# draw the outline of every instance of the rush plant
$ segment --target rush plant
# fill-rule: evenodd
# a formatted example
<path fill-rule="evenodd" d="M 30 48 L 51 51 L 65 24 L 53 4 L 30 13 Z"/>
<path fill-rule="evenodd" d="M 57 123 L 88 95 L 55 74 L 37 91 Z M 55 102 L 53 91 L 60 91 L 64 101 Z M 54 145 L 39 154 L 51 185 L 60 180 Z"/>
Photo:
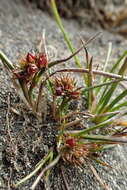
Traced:
<path fill-rule="evenodd" d="M 108 65 L 112 48 L 112 44 L 110 43 L 109 42 L 109 47 L 106 59 L 102 70 L 94 70 L 94 60 L 92 56 L 90 56 L 86 47 L 85 42 L 81 39 L 82 44 L 84 47 L 84 51 L 86 59 L 84 64 L 81 63 L 77 56 L 75 58 L 75 63 L 78 68 L 79 69 L 73 69 L 73 68 L 62 70 L 57 71 L 60 72 L 72 72 L 85 73 L 84 80 L 85 85 L 84 83 L 85 88 L 82 89 L 82 95 L 86 96 L 87 102 L 87 107 L 90 112 L 97 115 L 93 120 L 96 123 L 100 123 L 107 120 L 112 117 L 114 117 L 117 113 L 118 115 L 118 109 L 120 112 L 120 109 L 126 107 L 127 103 L 125 99 L 123 98 L 125 98 L 127 94 L 127 90 L 125 86 L 122 81 L 126 81 L 127 79 L 124 75 L 126 74 L 127 70 L 127 51 L 126 51 L 120 56 L 116 62 L 117 63 L 113 63 L 110 70 Z M 71 52 L 74 52 L 74 48 L 72 43 L 67 32 L 65 30 L 59 15 L 55 2 L 55 0 L 52 0 L 51 2 L 54 15 L 56 19 L 57 24 L 62 33 L 67 45 Z M 118 86 L 122 86 L 120 85 L 124 86 L 124 89 L 121 89 L 119 95 L 115 96 L 115 92 Z M 96 79 L 98 75 L 101 76 L 96 81 Z M 86 66 L 87 67 L 83 68 L 85 64 Z"/>
<path fill-rule="evenodd" d="M 127 89 L 121 90 L 120 94 L 115 94 L 115 90 L 125 81 L 127 81 L 127 77 L 125 75 L 127 67 L 127 51 L 124 52 L 117 62 L 113 64 L 112 68 L 107 73 L 107 65 L 109 60 L 109 56 L 111 52 L 111 45 L 110 43 L 107 57 L 103 71 L 94 69 L 94 59 L 89 54 L 86 45 L 94 39 L 99 34 L 97 34 L 85 43 L 82 41 L 82 45 L 76 52 L 63 26 L 56 7 L 54 0 L 51 0 L 52 7 L 57 23 L 63 34 L 68 46 L 72 53 L 69 57 L 61 60 L 49 61 L 46 52 L 41 50 L 41 48 L 35 51 L 29 52 L 20 60 L 17 66 L 16 66 L 8 59 L 4 53 L 0 51 L 0 59 L 10 75 L 15 88 L 24 102 L 37 118 L 43 118 L 43 111 L 41 106 L 44 100 L 43 97 L 51 97 L 50 106 L 50 114 L 52 114 L 53 118 L 59 126 L 56 133 L 56 147 L 49 150 L 49 151 L 35 167 L 35 168 L 30 174 L 19 181 L 13 186 L 17 187 L 35 175 L 40 172 L 33 184 L 30 190 L 34 190 L 42 178 L 47 182 L 52 168 L 61 160 L 82 168 L 84 164 L 91 164 L 91 160 L 108 167 L 112 167 L 100 159 L 100 152 L 112 146 L 119 144 L 127 143 L 126 135 L 125 131 L 127 126 L 127 122 L 122 120 L 122 117 L 126 115 L 127 111 L 123 109 L 127 104 L 126 95 L 127 97 Z M 76 64 L 76 68 L 64 68 L 53 71 L 51 68 L 58 64 L 65 62 L 67 65 L 67 61 L 73 57 Z M 87 103 L 84 112 L 84 108 L 80 106 L 74 111 L 71 105 L 72 103 L 76 104 L 85 98 Z M 86 56 L 85 64 L 80 62 L 77 56 L 78 52 L 84 50 L 85 58 Z M 83 75 L 82 79 L 84 83 L 81 87 L 74 76 L 75 73 L 82 73 Z M 82 125 L 83 120 L 87 125 Z M 97 76 L 101 76 L 98 81 Z M 85 69 L 83 66 L 86 64 Z M 103 130 L 107 128 L 107 131 Z"/>

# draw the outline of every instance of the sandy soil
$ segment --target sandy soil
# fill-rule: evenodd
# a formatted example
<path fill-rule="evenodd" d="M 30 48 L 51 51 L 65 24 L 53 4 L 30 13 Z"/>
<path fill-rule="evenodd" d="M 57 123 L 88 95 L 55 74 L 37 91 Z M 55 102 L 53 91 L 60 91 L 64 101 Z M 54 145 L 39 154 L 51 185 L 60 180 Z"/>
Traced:
<path fill-rule="evenodd" d="M 44 155 L 52 145 L 54 141 L 55 130 L 53 129 L 54 123 L 49 124 L 48 120 L 44 123 L 39 123 L 29 112 L 28 115 L 22 112 L 22 116 L 18 116 L 11 112 L 9 112 L 7 116 L 9 96 L 10 98 L 10 104 L 16 105 L 21 102 L 15 93 L 13 87 L 11 88 L 10 80 L 3 68 L 2 64 L 0 64 L 0 125 L 0 190 L 11 190 L 10 184 L 31 172 L 35 165 Z M 16 63 L 20 57 L 22 55 L 37 45 L 39 41 L 43 29 L 46 29 L 46 36 L 48 47 L 56 51 L 57 49 L 57 56 L 63 58 L 70 54 L 63 39 L 63 38 L 52 17 L 36 9 L 32 9 L 31 7 L 25 7 L 19 4 L 18 7 L 13 1 L 5 0 L 0 1 L 0 49 L 4 51 L 12 61 Z M 127 153 L 127 148 L 119 146 L 107 152 L 103 152 L 103 159 L 112 166 L 112 169 L 106 168 L 99 166 L 95 166 L 103 179 L 110 186 L 112 190 L 127 190 L 127 163 L 126 159 Z M 97 40 L 90 44 L 88 48 L 90 53 L 95 57 L 94 60 L 95 66 L 99 63 L 101 69 L 105 60 L 109 42 L 112 42 L 113 48 L 110 63 L 113 64 L 119 55 L 125 50 L 126 50 L 127 42 L 124 38 L 118 35 L 110 33 L 106 31 L 101 31 L 104 33 Z M 82 171 L 77 168 L 63 164 L 66 168 L 65 173 L 71 190 L 99 190 L 103 189 L 96 180 L 96 179 L 86 165 Z M 76 48 L 80 46 L 79 34 L 86 40 L 97 32 L 93 29 L 92 24 L 90 28 L 86 25 L 80 27 L 74 20 L 64 21 L 63 22 L 67 31 L 70 33 L 70 36 L 73 41 Z M 65 189 L 60 170 L 60 164 L 53 171 L 50 180 L 51 185 L 50 189 L 58 190 Z M 34 179 L 33 177 L 32 179 L 22 186 L 17 189 L 19 190 L 28 190 Z M 37 190 L 44 189 L 43 180 L 37 188 Z M 74 61 L 70 60 L 70 65 L 74 67 Z M 7 125 L 7 117 L 9 117 L 9 129 Z M 81 60 L 83 61 L 83 53 L 80 53 Z M 51 55 L 53 59 L 55 57 Z"/>

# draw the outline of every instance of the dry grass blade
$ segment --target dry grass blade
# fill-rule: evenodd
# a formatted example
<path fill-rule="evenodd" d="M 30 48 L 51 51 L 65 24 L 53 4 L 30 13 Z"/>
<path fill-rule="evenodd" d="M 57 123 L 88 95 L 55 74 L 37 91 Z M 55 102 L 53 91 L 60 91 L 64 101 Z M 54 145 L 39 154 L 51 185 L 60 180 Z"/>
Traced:
<path fill-rule="evenodd" d="M 84 45 L 85 56 L 86 64 L 85 62 L 85 66 L 88 70 L 89 66 L 90 58 L 86 47 L 85 44 L 85 43 L 82 38 L 81 36 L 80 38 L 82 45 Z M 84 78 L 86 86 L 88 86 L 88 76 L 84 75 Z"/>
<path fill-rule="evenodd" d="M 96 100 L 95 99 L 94 93 L 92 88 L 93 86 L 94 81 L 93 68 L 93 57 L 91 57 L 88 67 L 89 67 L 88 70 L 89 68 L 88 79 L 88 87 L 92 87 L 91 88 L 88 92 L 88 99 L 89 103 L 88 104 L 89 108 L 88 108 L 92 113 L 93 108 L 94 110 Z"/>
<path fill-rule="evenodd" d="M 99 32 L 96 34 L 91 38 L 84 44 L 82 45 L 84 46 L 82 46 L 76 51 L 68 57 L 64 59 L 54 61 L 49 63 L 49 68 L 57 64 L 65 62 L 71 59 L 72 58 L 81 51 L 84 47 L 85 46 L 89 44 L 89 43 L 95 39 L 96 39 L 97 36 L 101 34 L 101 32 Z"/>
<path fill-rule="evenodd" d="M 38 49 L 41 54 L 42 52 L 46 54 L 46 58 L 47 56 L 47 51 L 46 46 L 45 33 L 45 28 L 42 32 L 41 40 L 38 46 Z M 48 59 L 48 58 L 47 57 L 47 59 Z"/>
<path fill-rule="evenodd" d="M 42 167 L 49 159 L 51 157 L 52 153 L 52 151 L 50 152 L 38 163 L 33 171 L 29 174 L 14 185 L 15 189 L 16 188 L 27 181 L 29 179 L 35 175 Z"/>
<path fill-rule="evenodd" d="M 122 75 L 112 73 L 100 71 L 98 70 L 93 70 L 93 74 L 98 75 L 99 75 L 111 78 L 120 79 L 127 81 L 127 77 L 125 77 Z M 83 73 L 87 73 L 88 74 L 89 73 L 89 69 L 81 69 L 71 68 L 67 68 L 69 69 L 64 69 L 58 70 L 54 73 L 61 72 L 72 72 Z"/>
<path fill-rule="evenodd" d="M 71 52 L 74 53 L 75 49 L 73 46 L 73 45 L 70 39 L 68 34 L 65 30 L 60 17 L 56 4 L 55 0 L 51 0 L 50 3 L 51 1 L 51 7 L 57 23 L 59 28 L 60 29 L 67 44 Z M 80 62 L 80 61 L 77 56 L 74 56 L 77 54 L 73 55 L 74 57 L 75 63 L 77 66 L 77 67 L 81 68 L 82 66 Z M 86 44 L 90 42 L 92 40 L 91 39 L 93 40 L 96 36 L 95 34 L 94 38 L 91 38 L 90 40 L 88 40 Z"/>
<path fill-rule="evenodd" d="M 107 70 L 108 62 L 109 64 L 109 59 L 111 54 L 112 48 L 112 44 L 113 43 L 109 42 L 109 45 L 107 54 L 106 59 L 104 64 L 103 71 L 106 71 Z M 107 79 L 105 77 L 104 80 L 102 75 L 99 80 L 102 82 L 102 81 L 105 82 L 106 82 Z M 101 89 L 102 88 L 98 88 L 97 90 L 96 88 L 96 96 L 98 94 Z"/>
<path fill-rule="evenodd" d="M 112 167 L 107 163 L 94 157 L 93 155 L 91 158 L 91 159 L 95 161 L 99 164 L 101 165 L 109 168 L 112 169 Z M 107 145 L 107 144 L 106 143 L 106 145 Z"/>
<path fill-rule="evenodd" d="M 82 137 L 84 137 L 86 139 L 98 141 L 115 143 L 120 143 L 118 144 L 123 143 L 127 143 L 127 138 L 123 138 L 123 135 L 120 139 L 120 137 L 109 136 L 99 135 L 82 135 Z M 84 139 L 83 141 L 85 141 Z"/>
<path fill-rule="evenodd" d="M 88 162 L 90 168 L 96 178 L 102 187 L 106 190 L 111 190 L 111 188 L 106 184 L 105 184 L 98 174 L 96 170 L 93 166 L 93 165 Z"/>
<path fill-rule="evenodd" d="M 127 121 L 125 120 L 126 121 L 119 120 L 121 121 L 118 121 L 114 123 L 116 127 L 117 126 L 123 126 L 127 127 Z"/>
<path fill-rule="evenodd" d="M 80 38 L 80 39 L 82 43 L 82 44 L 84 47 L 85 52 L 85 56 L 87 67 L 88 69 L 89 57 L 88 52 L 86 48 L 85 43 L 81 37 Z"/>
<path fill-rule="evenodd" d="M 79 120 L 75 120 L 64 125 L 65 129 L 66 128 L 76 125 L 80 124 L 80 122 L 84 119 L 77 119 Z"/>
<path fill-rule="evenodd" d="M 10 108 L 10 112 L 11 111 L 17 115 L 21 115 L 20 111 L 15 108 L 11 106 Z"/>
<path fill-rule="evenodd" d="M 93 126 L 90 126 L 89 128 L 81 130 L 67 130 L 63 132 L 66 134 L 72 134 L 73 136 L 82 135 L 88 134 L 90 131 L 94 131 L 94 130 L 103 128 L 104 127 L 108 127 L 108 125 L 113 123 L 115 121 L 119 120 L 119 117 L 120 119 L 123 115 L 127 114 L 127 111 L 125 110 L 122 111 L 112 118 L 109 119 L 103 122 Z"/>
<path fill-rule="evenodd" d="M 127 89 L 127 85 L 125 83 L 121 82 L 120 83 L 121 87 L 125 89 Z"/>
<path fill-rule="evenodd" d="M 89 77 L 89 86 L 93 86 L 93 81 L 94 81 L 93 77 L 94 79 L 93 74 L 93 57 L 91 57 L 89 65 L 89 75 L 88 73 Z"/>
<path fill-rule="evenodd" d="M 72 112 L 62 117 L 61 116 L 61 120 L 63 120 L 71 117 L 75 115 L 82 115 L 87 117 L 85 118 L 89 118 L 94 117 L 94 115 L 86 112 L 82 112 L 76 111 L 77 112 Z"/>
<path fill-rule="evenodd" d="M 44 186 L 45 190 L 51 190 L 49 181 L 48 180 L 44 180 Z"/>
<path fill-rule="evenodd" d="M 34 183 L 33 184 L 30 189 L 33 190 L 35 190 L 36 187 L 43 176 L 45 172 L 55 166 L 59 160 L 61 156 L 62 155 L 58 155 L 50 164 L 46 166 L 38 176 Z"/>
<path fill-rule="evenodd" d="M 70 188 L 66 179 L 65 175 L 65 171 L 63 166 L 61 166 L 61 172 L 63 179 L 66 189 L 66 190 L 70 190 Z"/>
<path fill-rule="evenodd" d="M 115 111 L 113 112 L 108 112 L 101 114 L 97 114 L 93 116 L 95 117 L 101 117 L 108 116 L 115 115 L 120 113 L 120 111 Z"/>

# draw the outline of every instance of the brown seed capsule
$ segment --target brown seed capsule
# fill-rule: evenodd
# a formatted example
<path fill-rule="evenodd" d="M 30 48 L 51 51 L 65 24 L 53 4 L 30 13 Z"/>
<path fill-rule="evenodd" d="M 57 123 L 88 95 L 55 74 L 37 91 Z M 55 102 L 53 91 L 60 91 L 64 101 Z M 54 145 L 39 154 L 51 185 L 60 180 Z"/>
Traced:
<path fill-rule="evenodd" d="M 48 62 L 45 54 L 41 54 L 38 59 L 37 64 L 38 68 L 46 68 L 48 66 Z"/>
<path fill-rule="evenodd" d="M 32 63 L 35 61 L 36 57 L 34 54 L 30 53 L 28 53 L 26 58 L 27 62 Z"/>
<path fill-rule="evenodd" d="M 75 86 L 76 88 L 76 83 L 74 79 L 75 78 L 73 78 L 68 75 L 61 75 L 63 76 L 55 77 L 55 78 L 53 82 L 54 86 L 54 94 L 57 96 L 66 96 L 71 98 L 72 99 L 77 99 L 80 95 L 80 90 L 78 87 L 76 90 Z"/>
<path fill-rule="evenodd" d="M 37 72 L 38 72 L 38 67 L 34 64 L 29 64 L 27 68 L 27 71 L 28 75 L 31 75 Z"/>
<path fill-rule="evenodd" d="M 64 96 L 65 94 L 62 87 L 60 86 L 61 87 L 56 87 L 55 90 L 56 91 L 55 94 L 57 96 Z"/>
<path fill-rule="evenodd" d="M 70 147 L 74 147 L 76 144 L 76 140 L 74 138 L 70 138 L 66 140 L 66 144 L 70 146 Z"/>

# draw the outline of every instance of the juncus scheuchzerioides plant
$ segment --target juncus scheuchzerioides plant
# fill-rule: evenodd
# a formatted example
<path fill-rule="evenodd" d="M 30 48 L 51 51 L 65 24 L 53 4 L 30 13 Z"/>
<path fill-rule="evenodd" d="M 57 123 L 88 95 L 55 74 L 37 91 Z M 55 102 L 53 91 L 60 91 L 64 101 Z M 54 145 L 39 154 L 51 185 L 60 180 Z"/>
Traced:
<path fill-rule="evenodd" d="M 104 150 L 119 144 L 127 143 L 126 132 L 127 122 L 122 119 L 127 113 L 124 107 L 127 107 L 127 102 L 126 98 L 127 92 L 125 88 L 120 88 L 119 94 L 115 94 L 117 87 L 124 86 L 124 81 L 127 81 L 127 77 L 125 76 L 127 67 L 127 50 L 123 54 L 113 66 L 108 70 L 108 64 L 112 48 L 110 42 L 105 63 L 103 70 L 95 69 L 94 64 L 94 58 L 89 53 L 87 49 L 87 45 L 98 36 L 99 33 L 95 35 L 86 42 L 85 43 L 81 37 L 81 46 L 77 51 L 73 46 L 67 33 L 64 28 L 57 10 L 57 8 L 54 0 L 51 0 L 51 6 L 58 25 L 71 52 L 70 56 L 66 58 L 53 61 L 48 59 L 48 56 L 46 51 L 40 48 L 35 51 L 29 51 L 26 55 L 21 58 L 17 65 L 13 64 L 6 56 L 3 52 L 0 51 L 0 59 L 11 77 L 12 82 L 16 90 L 25 104 L 32 112 L 39 119 L 44 117 L 43 108 L 43 103 L 46 98 L 51 101 L 47 101 L 48 106 L 50 106 L 49 113 L 52 117 L 52 120 L 55 121 L 57 127 L 56 134 L 56 143 L 35 167 L 31 173 L 19 181 L 13 186 L 17 187 L 24 183 L 33 176 L 38 175 L 30 189 L 35 190 L 42 177 L 47 184 L 51 170 L 60 160 L 82 168 L 84 164 L 88 165 L 103 187 L 103 188 L 108 189 L 108 187 L 102 182 L 95 169 L 92 165 L 92 160 L 104 166 L 112 168 L 111 166 L 105 162 L 101 160 L 101 152 Z M 76 65 L 75 68 L 66 67 L 67 62 L 73 58 Z M 84 51 L 85 59 L 83 63 L 82 63 L 77 55 L 81 50 Z M 73 108 L 73 104 L 77 105 L 86 100 L 85 108 L 82 106 L 77 106 L 75 110 Z M 55 66 L 62 63 L 65 63 L 65 67 L 60 69 Z M 81 84 L 79 84 L 77 78 L 75 77 L 75 73 L 80 75 Z"/>

